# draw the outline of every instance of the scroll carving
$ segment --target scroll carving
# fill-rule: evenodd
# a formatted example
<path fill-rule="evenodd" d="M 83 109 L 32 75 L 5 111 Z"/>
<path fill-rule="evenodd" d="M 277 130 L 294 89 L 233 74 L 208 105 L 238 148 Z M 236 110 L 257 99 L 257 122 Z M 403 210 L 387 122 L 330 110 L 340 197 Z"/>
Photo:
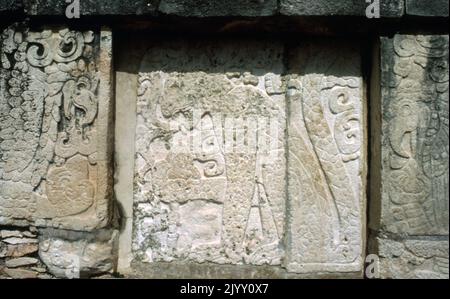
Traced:
<path fill-rule="evenodd" d="M 78 229 L 93 228 L 108 219 L 97 219 L 95 208 L 98 199 L 106 195 L 97 189 L 94 173 L 100 170 L 98 163 L 107 161 L 97 161 L 98 151 L 106 152 L 106 148 L 99 148 L 98 140 L 106 133 L 101 130 L 104 125 L 98 121 L 99 105 L 102 95 L 99 86 L 100 79 L 109 81 L 109 74 L 99 66 L 99 58 L 102 52 L 108 51 L 100 41 L 100 35 L 92 31 L 80 32 L 67 29 L 48 29 L 38 32 L 31 31 L 23 23 L 6 28 L 1 34 L 1 89 L 0 110 L 2 114 L 0 118 L 0 185 L 0 218 L 2 222 L 11 223 L 35 222 L 61 225 L 66 227 Z M 20 200 L 17 196 L 26 195 L 28 199 L 20 215 L 16 215 L 15 209 L 10 208 L 10 204 Z M 86 221 L 63 219 L 63 217 L 85 215 Z M 109 65 L 109 61 L 104 61 L 104 65 Z M 17 190 L 14 194 L 9 190 Z"/>
<path fill-rule="evenodd" d="M 386 181 L 383 196 L 384 213 L 383 220 L 387 230 L 394 233 L 421 234 L 448 234 L 448 163 L 449 159 L 448 134 L 448 36 L 415 36 L 397 35 L 391 40 L 385 40 L 383 70 L 383 131 L 386 132 L 383 142 L 383 158 Z"/>

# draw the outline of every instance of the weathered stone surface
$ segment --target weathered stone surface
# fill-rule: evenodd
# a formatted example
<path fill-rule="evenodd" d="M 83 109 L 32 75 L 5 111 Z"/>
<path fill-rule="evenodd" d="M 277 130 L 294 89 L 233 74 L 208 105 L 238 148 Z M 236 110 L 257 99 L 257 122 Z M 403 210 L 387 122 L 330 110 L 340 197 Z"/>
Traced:
<path fill-rule="evenodd" d="M 107 30 L 79 32 L 66 29 L 48 29 L 38 32 L 32 32 L 23 25 L 13 25 L 2 32 L 0 40 L 1 53 L 0 88 L 0 225 L 24 225 L 51 226 L 79 230 L 91 230 L 108 224 L 110 215 L 111 189 L 111 109 L 110 89 L 111 55 L 111 33 Z"/>
<path fill-rule="evenodd" d="M 217 16 L 265 16 L 274 15 L 277 11 L 277 0 L 231 0 L 227 1 L 219 0 L 161 0 L 159 7 L 160 11 L 165 14 L 172 14 L 182 16 L 208 17 Z"/>
<path fill-rule="evenodd" d="M 104 230 L 93 233 L 81 233 L 66 231 L 58 231 L 48 230 L 40 237 L 39 250 L 39 255 L 42 261 L 53 275 L 60 278 L 84 278 L 113 271 L 115 268 L 117 255 L 116 251 L 117 231 Z"/>
<path fill-rule="evenodd" d="M 8 230 L 1 230 L 0 233 L 0 238 L 4 239 L 7 238 L 12 237 L 16 237 L 21 238 L 23 236 L 22 233 L 22 232 L 15 230 L 14 231 Z"/>
<path fill-rule="evenodd" d="M 289 205 L 287 224 L 287 235 L 285 264 L 288 270 L 295 272 L 361 272 L 363 256 L 365 212 L 365 176 L 366 172 L 364 98 L 359 45 L 334 42 L 330 43 L 305 43 L 290 50 L 289 69 L 290 79 L 288 83 L 288 104 L 290 113 L 288 123 L 288 191 Z"/>
<path fill-rule="evenodd" d="M 133 253 L 136 261 L 147 263 L 171 262 L 181 264 L 209 263 L 253 266 L 258 265 L 286 267 L 288 271 L 302 274 L 321 273 L 352 273 L 354 277 L 361 274 L 364 246 L 366 152 L 365 145 L 363 87 L 359 46 L 352 44 L 348 46 L 338 43 L 307 43 L 290 51 L 291 55 L 285 57 L 281 44 L 260 42 L 225 41 L 217 43 L 186 41 L 151 45 L 140 66 L 138 79 L 134 201 Z M 282 62 L 287 60 L 292 68 L 285 70 Z M 287 128 L 285 110 L 290 112 Z"/>
<path fill-rule="evenodd" d="M 374 195 L 370 215 L 371 220 L 369 224 L 373 231 L 373 235 L 370 240 L 369 252 L 376 254 L 380 257 L 379 267 L 381 278 L 448 278 L 449 180 L 448 160 L 449 156 L 449 110 L 448 106 L 449 88 L 448 61 L 449 57 L 448 36 L 440 35 L 396 35 L 391 38 L 381 38 L 381 61 L 380 65 L 381 85 L 381 120 L 373 122 L 380 137 L 375 137 L 375 148 L 373 176 Z"/>
<path fill-rule="evenodd" d="M 283 256 L 282 241 L 284 226 L 285 200 L 285 156 L 284 152 L 285 114 L 285 96 L 281 85 L 282 59 L 282 47 L 275 43 L 190 42 L 169 43 L 151 47 L 145 56 L 140 68 L 137 113 L 134 215 L 134 251 L 137 258 L 146 262 L 159 261 L 186 261 L 260 265 L 265 264 L 279 265 Z"/>
<path fill-rule="evenodd" d="M 0 0 L 0 13 L 4 11 L 12 11 L 20 9 L 22 7 L 22 3 L 21 1 L 13 0 Z"/>
<path fill-rule="evenodd" d="M 24 238 L 10 237 L 12 238 L 7 238 L 3 240 L 2 241 L 8 244 L 14 245 L 23 244 L 31 244 L 39 242 L 37 240 L 37 239 L 28 238 Z"/>
<path fill-rule="evenodd" d="M 103 15 L 156 15 L 157 13 L 190 17 L 235 16 L 263 16 L 274 15 L 277 11 L 277 0 L 232 0 L 234 1 L 204 0 L 136 0 L 130 1 L 110 0 L 82 0 L 80 3 L 80 16 Z M 30 15 L 59 15 L 64 16 L 68 5 L 65 1 L 55 0 L 48 1 L 40 0 L 24 0 L 24 5 L 26 13 Z"/>
<path fill-rule="evenodd" d="M 377 238 L 376 244 L 378 248 L 380 277 L 384 279 L 449 279 L 449 241 L 412 239 L 398 241 L 389 239 Z"/>
<path fill-rule="evenodd" d="M 406 0 L 406 14 L 410 15 L 421 16 L 426 16 L 449 17 L 449 0 L 425 0 L 427 1 L 419 0 Z"/>
<path fill-rule="evenodd" d="M 342 0 L 338 1 L 332 0 L 319 0 L 315 1 L 305 0 L 280 0 L 280 10 L 281 14 L 288 15 L 311 16 L 366 16 L 366 9 L 369 5 L 366 1 L 356 0 Z M 404 0 L 380 0 L 380 15 L 383 17 L 400 17 L 403 15 L 404 7 Z"/>
<path fill-rule="evenodd" d="M 393 38 L 383 38 L 381 55 L 382 79 L 382 137 L 382 190 L 380 230 L 396 234 L 423 235 L 448 235 L 449 221 L 449 171 L 448 167 L 449 157 L 449 109 L 448 36 L 417 36 L 397 35 Z"/>
<path fill-rule="evenodd" d="M 37 252 L 38 250 L 38 244 L 36 243 L 21 244 L 13 245 L 4 245 L 0 242 L 0 258 L 9 257 L 20 257 Z"/>
<path fill-rule="evenodd" d="M 127 1 L 119 0 L 80 0 L 80 16 L 101 15 L 131 15 L 152 14 L 158 9 L 158 0 L 131 0 Z M 30 15 L 59 15 L 64 16 L 66 9 L 69 4 L 62 0 L 23 0 L 26 13 Z"/>
<path fill-rule="evenodd" d="M 38 277 L 38 273 L 37 272 L 23 269 L 14 269 L 4 268 L 3 271 L 5 274 L 11 278 L 16 279 L 35 279 Z"/>
<path fill-rule="evenodd" d="M 7 260 L 5 263 L 6 267 L 11 268 L 18 268 L 18 267 L 34 265 L 38 263 L 38 259 L 34 258 L 26 257 L 20 257 L 22 258 L 18 258 Z"/>

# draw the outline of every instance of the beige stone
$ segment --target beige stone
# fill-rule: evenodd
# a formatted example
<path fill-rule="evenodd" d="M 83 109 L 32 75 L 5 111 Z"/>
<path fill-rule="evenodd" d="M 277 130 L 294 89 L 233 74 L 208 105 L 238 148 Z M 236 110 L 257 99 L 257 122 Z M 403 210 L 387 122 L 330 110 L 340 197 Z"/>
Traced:
<path fill-rule="evenodd" d="M 260 265 L 284 267 L 300 275 L 344 273 L 353 277 L 362 276 L 365 238 L 366 123 L 363 83 L 360 56 L 361 51 L 356 43 L 310 42 L 283 52 L 281 44 L 260 42 L 224 41 L 217 44 L 206 41 L 179 41 L 152 45 L 145 53 L 136 78 L 128 73 L 118 76 L 126 80 L 118 86 L 129 90 L 138 81 L 136 133 L 128 132 L 127 139 L 132 134 L 136 137 L 135 151 L 134 206 L 128 204 L 127 183 L 118 183 L 128 212 L 133 207 L 133 258 L 137 261 L 150 264 L 164 262 L 181 264 Z M 128 170 L 128 160 L 123 159 L 118 168 Z M 122 90 L 120 94 L 123 101 L 130 101 L 125 94 L 133 95 Z M 119 147 L 119 155 L 133 156 Z M 289 60 L 290 69 L 286 70 L 283 61 Z M 123 240 L 128 239 L 128 233 L 123 233 Z"/>
<path fill-rule="evenodd" d="M 177 42 L 154 45 L 146 52 L 139 70 L 137 108 L 133 249 L 136 257 L 146 262 L 167 261 L 211 262 L 225 264 L 280 265 L 283 254 L 282 239 L 284 234 L 285 202 L 285 155 L 284 151 L 285 117 L 285 96 L 282 86 L 282 46 L 276 43 L 240 42 L 227 42 L 211 43 L 205 42 Z"/>
<path fill-rule="evenodd" d="M 22 26 L 12 25 L 1 32 L 1 43 L 0 110 L 2 114 L 0 121 L 0 214 L 0 224 L 24 226 L 30 224 L 78 230 L 90 230 L 105 226 L 109 223 L 112 192 L 111 169 L 111 147 L 112 103 L 110 91 L 112 87 L 111 76 L 111 34 L 108 30 L 86 31 L 82 32 L 58 28 L 47 28 L 42 31 L 33 31 Z"/>
<path fill-rule="evenodd" d="M 33 271 L 21 269 L 11 269 L 5 268 L 3 271 L 5 274 L 11 278 L 16 279 L 35 279 L 38 277 L 38 273 Z"/>
<path fill-rule="evenodd" d="M 288 208 L 286 254 L 285 265 L 289 271 L 302 273 L 315 272 L 362 272 L 364 251 L 366 154 L 365 148 L 366 144 L 364 92 L 361 69 L 360 50 L 357 44 L 336 42 L 316 42 L 303 44 L 290 50 L 290 78 L 288 84 L 288 103 L 289 107 L 288 132 Z"/>
<path fill-rule="evenodd" d="M 6 245 L 0 244 L 0 258 L 7 257 L 20 257 L 37 252 L 38 250 L 38 244 L 36 243 L 32 244 L 28 243 L 28 244 Z"/>

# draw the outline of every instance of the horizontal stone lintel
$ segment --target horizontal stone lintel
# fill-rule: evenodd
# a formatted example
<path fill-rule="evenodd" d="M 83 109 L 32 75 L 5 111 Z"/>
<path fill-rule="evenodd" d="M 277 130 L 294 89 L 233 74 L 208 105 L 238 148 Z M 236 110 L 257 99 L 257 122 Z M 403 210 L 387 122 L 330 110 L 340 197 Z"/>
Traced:
<path fill-rule="evenodd" d="M 367 7 L 376 1 L 356 0 L 343 0 L 339 1 L 329 0 L 312 1 L 306 0 L 233 0 L 226 1 L 218 0 L 133 0 L 129 1 L 109 0 L 80 0 L 80 14 L 86 16 L 133 16 L 146 15 L 155 16 L 168 15 L 186 17 L 219 17 L 230 16 L 257 17 L 281 15 L 288 16 L 358 16 L 365 17 Z M 380 0 L 380 14 L 382 18 L 399 18 L 405 15 L 427 17 L 448 17 L 448 0 Z M 53 16 L 64 15 L 68 4 L 65 0 L 17 0 L 0 0 L 0 12 L 22 11 L 28 16 Z"/>

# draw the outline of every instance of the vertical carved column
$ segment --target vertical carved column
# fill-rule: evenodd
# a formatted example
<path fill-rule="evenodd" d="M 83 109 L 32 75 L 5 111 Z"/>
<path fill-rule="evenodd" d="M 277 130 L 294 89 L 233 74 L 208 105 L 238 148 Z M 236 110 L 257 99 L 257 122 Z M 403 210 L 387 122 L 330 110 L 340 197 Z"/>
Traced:
<path fill-rule="evenodd" d="M 107 226 L 110 220 L 111 190 L 111 136 L 110 131 L 112 102 L 111 97 L 111 34 L 107 31 L 79 31 L 51 28 L 40 31 L 32 31 L 24 25 L 13 25 L 3 31 L 1 36 L 0 111 L 0 224 L 17 225 L 32 225 L 87 231 Z"/>
<path fill-rule="evenodd" d="M 290 79 L 288 85 L 288 207 L 286 255 L 285 265 L 289 271 L 302 273 L 317 272 L 361 272 L 364 245 L 365 199 L 365 135 L 364 126 L 365 122 L 360 54 L 358 47 L 352 44 L 305 43 L 304 45 L 292 49 L 290 55 Z"/>
<path fill-rule="evenodd" d="M 39 226 L 39 255 L 52 274 L 58 277 L 78 278 L 111 271 L 115 263 L 115 231 L 109 230 L 112 216 L 112 184 L 113 110 L 111 73 L 112 69 L 112 35 L 108 29 L 77 31 L 64 28 L 50 27 L 40 31 L 29 29 L 26 24 L 15 24 L 2 31 L 0 40 L 0 225 L 29 226 Z"/>
<path fill-rule="evenodd" d="M 381 38 L 381 93 L 382 129 L 381 150 L 381 190 L 380 215 L 371 215 L 379 221 L 372 221 L 372 227 L 376 232 L 373 242 L 381 259 L 381 277 L 408 278 L 437 278 L 448 277 L 448 228 L 449 222 L 448 194 L 448 163 L 449 159 L 448 126 L 448 54 L 448 36 L 397 35 L 392 38 Z"/>

